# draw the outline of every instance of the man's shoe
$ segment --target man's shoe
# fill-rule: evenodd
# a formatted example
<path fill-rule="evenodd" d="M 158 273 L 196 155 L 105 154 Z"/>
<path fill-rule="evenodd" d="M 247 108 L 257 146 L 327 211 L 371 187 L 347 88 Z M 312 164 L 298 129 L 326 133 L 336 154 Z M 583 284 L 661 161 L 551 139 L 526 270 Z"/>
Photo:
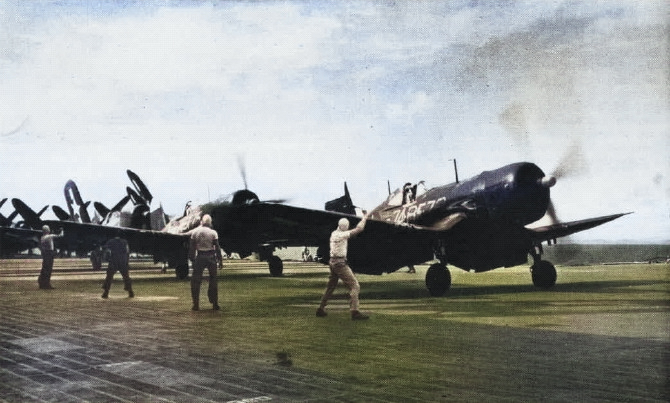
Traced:
<path fill-rule="evenodd" d="M 101 295 L 101 298 L 106 299 L 108 298 L 108 294 L 109 293 L 105 292 Z"/>
<path fill-rule="evenodd" d="M 199 311 L 199 306 L 196 304 L 194 304 L 191 309 L 193 311 Z"/>
<path fill-rule="evenodd" d="M 219 311 L 221 309 L 219 305 L 217 304 L 213 304 L 213 308 L 211 308 L 215 311 Z"/>
<path fill-rule="evenodd" d="M 318 308 L 316 312 L 316 316 L 319 317 L 325 317 L 327 316 L 327 312 L 322 308 Z"/>
<path fill-rule="evenodd" d="M 130 298 L 134 298 L 135 295 L 133 291 L 131 289 L 128 293 L 128 297 Z"/>
<path fill-rule="evenodd" d="M 370 317 L 358 311 L 353 311 L 352 310 L 351 315 L 352 320 L 366 320 Z"/>

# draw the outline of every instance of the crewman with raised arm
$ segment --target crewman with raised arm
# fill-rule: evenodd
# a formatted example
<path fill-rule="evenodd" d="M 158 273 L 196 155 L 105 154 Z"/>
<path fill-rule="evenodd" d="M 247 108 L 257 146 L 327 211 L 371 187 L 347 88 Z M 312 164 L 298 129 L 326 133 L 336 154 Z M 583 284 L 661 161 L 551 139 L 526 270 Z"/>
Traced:
<path fill-rule="evenodd" d="M 46 290 L 54 289 L 53 288 L 50 282 L 53 267 L 54 259 L 56 252 L 54 245 L 54 239 L 62 237 L 63 233 L 62 228 L 60 234 L 52 234 L 49 226 L 45 224 L 42 228 L 43 234 L 40 239 L 40 248 L 42 259 L 42 265 L 39 277 L 38 278 L 38 283 L 39 289 Z"/>
<path fill-rule="evenodd" d="M 323 317 L 327 316 L 325 308 L 340 279 L 349 290 L 350 298 L 350 310 L 352 320 L 365 320 L 370 317 L 359 311 L 359 300 L 360 286 L 356 277 L 347 262 L 348 240 L 360 233 L 364 230 L 367 219 L 367 213 L 354 229 L 349 230 L 350 223 L 348 219 L 344 218 L 339 220 L 337 229 L 331 233 L 330 240 L 330 274 L 326 289 L 323 296 L 319 307 L 316 312 L 316 317 Z"/>

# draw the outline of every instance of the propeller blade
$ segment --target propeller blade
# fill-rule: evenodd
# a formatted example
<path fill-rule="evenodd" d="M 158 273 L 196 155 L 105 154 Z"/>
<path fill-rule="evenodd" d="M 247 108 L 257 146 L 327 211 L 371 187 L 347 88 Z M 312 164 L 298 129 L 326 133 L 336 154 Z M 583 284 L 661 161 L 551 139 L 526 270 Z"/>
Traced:
<path fill-rule="evenodd" d="M 260 201 L 255 193 L 249 191 L 248 185 L 246 165 L 242 156 L 238 154 L 237 159 L 238 166 L 244 185 L 244 191 L 239 191 L 234 193 L 232 199 L 232 203 L 239 205 L 241 200 L 245 200 L 244 204 L 252 204 L 256 202 L 276 204 L 283 204 L 289 201 L 286 199 L 274 199 L 264 200 Z"/>
<path fill-rule="evenodd" d="M 271 199 L 269 200 L 262 200 L 261 203 L 282 204 L 284 204 L 288 202 L 290 200 L 286 199 Z"/>
<path fill-rule="evenodd" d="M 248 190 L 248 186 L 246 174 L 246 169 L 245 164 L 242 157 L 238 155 L 237 161 L 238 163 L 238 167 L 240 171 L 243 181 L 245 190 Z"/>
<path fill-rule="evenodd" d="M 556 224 L 559 222 L 553 201 L 550 198 L 546 214 L 549 219 L 550 223 L 550 225 Z"/>

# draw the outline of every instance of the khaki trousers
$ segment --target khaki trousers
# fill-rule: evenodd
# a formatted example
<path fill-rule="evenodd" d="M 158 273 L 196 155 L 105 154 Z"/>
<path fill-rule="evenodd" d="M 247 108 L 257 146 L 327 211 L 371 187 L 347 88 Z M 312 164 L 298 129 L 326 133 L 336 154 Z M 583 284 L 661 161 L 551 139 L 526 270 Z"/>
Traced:
<path fill-rule="evenodd" d="M 350 311 L 357 311 L 359 308 L 359 300 L 360 286 L 354 274 L 345 259 L 330 259 L 330 274 L 326 289 L 321 301 L 320 308 L 324 309 L 329 299 L 332 295 L 340 279 L 349 290 L 350 300 Z"/>
<path fill-rule="evenodd" d="M 56 252 L 52 250 L 45 250 L 41 252 L 42 254 L 42 267 L 38 278 L 38 282 L 39 288 L 50 288 L 51 286 L 50 281 L 52 273 L 54 258 Z"/>
<path fill-rule="evenodd" d="M 213 253 L 201 253 L 199 252 L 193 263 L 193 270 L 191 280 L 191 290 L 192 300 L 194 305 L 199 305 L 200 291 L 203 274 L 205 268 L 208 269 L 209 278 L 208 291 L 208 298 L 209 302 L 215 305 L 218 304 L 217 264 L 217 256 Z"/>
<path fill-rule="evenodd" d="M 123 279 L 124 285 L 124 290 L 130 292 L 132 291 L 132 287 L 131 280 L 129 274 L 129 267 L 128 260 L 124 258 L 120 259 L 111 258 L 108 264 L 106 272 L 106 277 L 103 283 L 103 288 L 106 294 L 110 289 L 114 274 L 118 271 L 121 275 Z"/>

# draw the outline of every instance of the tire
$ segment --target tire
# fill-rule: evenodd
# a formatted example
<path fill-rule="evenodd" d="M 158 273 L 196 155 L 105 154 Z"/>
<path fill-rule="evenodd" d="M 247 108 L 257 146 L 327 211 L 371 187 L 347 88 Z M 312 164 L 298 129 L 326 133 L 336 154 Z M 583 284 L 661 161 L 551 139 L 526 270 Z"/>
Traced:
<path fill-rule="evenodd" d="M 426 274 L 425 280 L 426 286 L 431 296 L 436 297 L 443 296 L 449 289 L 451 285 L 451 276 L 449 271 L 446 266 L 440 263 L 437 263 L 430 266 Z"/>
<path fill-rule="evenodd" d="M 277 256 L 272 255 L 268 260 L 270 275 L 274 277 L 278 277 L 282 276 L 283 272 L 283 263 L 281 259 Z"/>
<path fill-rule="evenodd" d="M 537 287 L 544 289 L 548 289 L 554 286 L 556 282 L 557 276 L 556 270 L 553 264 L 547 261 L 541 260 L 531 266 L 531 275 L 533 284 Z"/>

